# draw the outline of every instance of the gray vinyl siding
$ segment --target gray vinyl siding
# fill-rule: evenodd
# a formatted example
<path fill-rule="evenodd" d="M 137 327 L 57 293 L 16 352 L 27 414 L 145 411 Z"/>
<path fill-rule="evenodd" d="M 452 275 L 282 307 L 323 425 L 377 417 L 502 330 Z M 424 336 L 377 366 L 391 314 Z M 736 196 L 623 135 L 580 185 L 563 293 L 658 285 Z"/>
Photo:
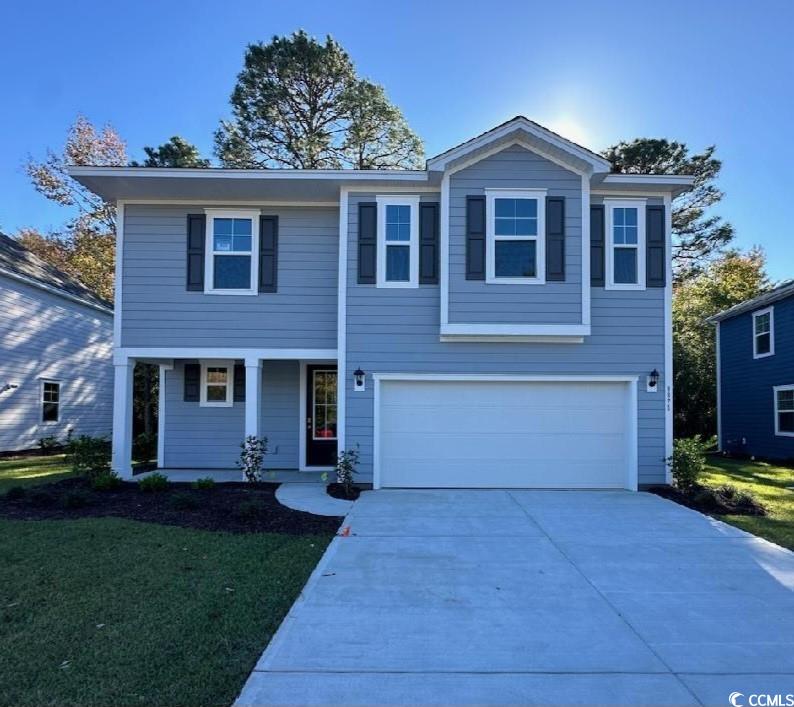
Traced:
<path fill-rule="evenodd" d="M 342 373 L 346 387 L 346 446 L 351 449 L 358 445 L 361 457 L 360 481 L 371 480 L 373 443 L 373 373 L 505 373 L 528 374 L 639 375 L 638 398 L 639 484 L 664 483 L 665 423 L 664 394 L 645 392 L 645 376 L 656 367 L 662 374 L 660 389 L 664 389 L 666 374 L 664 367 L 664 288 L 639 291 L 607 291 L 602 288 L 591 288 L 592 335 L 579 344 L 441 342 L 439 338 L 440 316 L 440 286 L 423 286 L 413 289 L 380 289 L 370 285 L 358 285 L 356 279 L 357 202 L 372 196 L 351 195 L 349 207 L 347 302 L 346 317 L 347 336 L 346 371 Z M 366 392 L 353 392 L 351 371 L 360 366 L 368 375 Z M 550 283 L 537 288 L 556 288 L 560 283 Z"/>
<path fill-rule="evenodd" d="M 450 180 L 449 273 L 449 322 L 456 323 L 581 324 L 581 176 L 519 146 L 511 146 L 452 175 Z M 548 190 L 548 196 L 565 196 L 565 282 L 548 282 L 543 285 L 489 284 L 484 281 L 466 280 L 466 196 L 483 195 L 487 188 L 542 188 Z"/>
<path fill-rule="evenodd" d="M 166 468 L 201 468 L 233 469 L 240 453 L 240 444 L 244 438 L 245 402 L 237 402 L 231 407 L 202 407 L 196 402 L 184 402 L 184 361 L 177 361 L 173 370 L 166 372 L 166 389 L 164 451 L 164 464 Z M 264 361 L 262 369 L 261 420 L 260 435 L 267 436 L 269 450 L 264 463 L 265 469 L 297 469 L 299 444 L 299 363 L 295 361 Z"/>
<path fill-rule="evenodd" d="M 110 436 L 112 425 L 113 367 L 112 360 L 112 316 L 9 278 L 0 277 L 0 387 L 10 383 L 19 387 L 0 393 L 0 451 L 16 451 L 37 448 L 40 437 L 53 436 L 64 442 L 70 429 L 75 435 Z M 61 381 L 59 422 L 41 422 L 41 379 Z"/>
<path fill-rule="evenodd" d="M 338 260 L 338 210 L 334 208 L 262 207 L 262 213 L 279 216 L 278 291 L 250 296 L 213 295 L 186 291 L 186 222 L 188 213 L 203 213 L 203 206 L 126 205 L 125 212 L 123 252 L 122 346 L 171 346 L 315 348 L 336 348 Z"/>

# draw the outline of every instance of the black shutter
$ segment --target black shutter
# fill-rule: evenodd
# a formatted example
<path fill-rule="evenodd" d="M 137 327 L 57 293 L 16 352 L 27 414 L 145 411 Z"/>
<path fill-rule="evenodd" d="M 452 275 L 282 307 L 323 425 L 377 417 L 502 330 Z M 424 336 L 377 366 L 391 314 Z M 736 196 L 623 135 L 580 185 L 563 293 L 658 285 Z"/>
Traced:
<path fill-rule="evenodd" d="M 591 286 L 596 287 L 605 287 L 605 211 L 603 205 L 592 205 L 590 209 L 590 254 Z"/>
<path fill-rule="evenodd" d="M 277 291 L 278 253 L 278 216 L 260 216 L 259 271 L 259 282 L 258 291 L 271 293 Z"/>
<path fill-rule="evenodd" d="M 419 246 L 420 250 L 419 263 L 419 284 L 438 284 L 439 261 L 438 257 L 439 247 L 439 203 L 420 203 L 419 210 Z"/>
<path fill-rule="evenodd" d="M 376 284 L 377 229 L 377 204 L 373 202 L 361 202 L 358 206 L 358 284 Z"/>
<path fill-rule="evenodd" d="M 200 398 L 200 378 L 201 368 L 199 363 L 186 363 L 184 366 L 184 391 L 183 398 L 184 402 L 199 402 Z"/>
<path fill-rule="evenodd" d="M 246 396 L 246 370 L 244 364 L 235 364 L 233 374 L 234 374 L 233 389 L 233 402 L 245 402 Z"/>
<path fill-rule="evenodd" d="M 545 218 L 546 222 L 545 230 L 546 260 L 546 281 L 565 281 L 565 197 L 547 197 Z"/>
<path fill-rule="evenodd" d="M 666 283 L 666 254 L 665 231 L 665 207 L 660 204 L 646 207 L 646 287 L 664 287 Z"/>
<path fill-rule="evenodd" d="M 187 218 L 187 254 L 186 287 L 187 291 L 203 291 L 204 287 L 206 222 L 206 216 L 202 214 L 189 214 Z"/>
<path fill-rule="evenodd" d="M 466 203 L 466 280 L 485 280 L 485 250 L 486 228 L 486 202 L 484 196 L 467 196 Z"/>

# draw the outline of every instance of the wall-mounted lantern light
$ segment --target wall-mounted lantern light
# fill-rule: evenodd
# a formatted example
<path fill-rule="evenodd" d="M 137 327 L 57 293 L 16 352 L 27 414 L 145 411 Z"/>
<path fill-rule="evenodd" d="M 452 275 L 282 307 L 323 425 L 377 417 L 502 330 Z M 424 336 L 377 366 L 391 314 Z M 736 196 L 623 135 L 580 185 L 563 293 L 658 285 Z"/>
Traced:
<path fill-rule="evenodd" d="M 658 392 L 658 385 L 660 377 L 660 372 L 655 368 L 647 377 L 646 392 Z"/>
<path fill-rule="evenodd" d="M 364 371 L 359 367 L 353 372 L 354 384 L 354 391 L 360 392 L 365 390 L 365 384 L 366 376 Z"/>

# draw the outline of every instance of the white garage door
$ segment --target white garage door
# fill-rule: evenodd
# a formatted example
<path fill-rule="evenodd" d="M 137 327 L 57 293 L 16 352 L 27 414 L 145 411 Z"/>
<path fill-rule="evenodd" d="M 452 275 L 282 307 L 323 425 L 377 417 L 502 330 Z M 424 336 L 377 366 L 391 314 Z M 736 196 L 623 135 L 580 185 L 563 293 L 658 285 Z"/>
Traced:
<path fill-rule="evenodd" d="M 631 390 L 628 382 L 567 382 L 442 380 L 383 380 L 379 382 L 376 485 L 384 487 L 635 488 L 635 429 Z"/>

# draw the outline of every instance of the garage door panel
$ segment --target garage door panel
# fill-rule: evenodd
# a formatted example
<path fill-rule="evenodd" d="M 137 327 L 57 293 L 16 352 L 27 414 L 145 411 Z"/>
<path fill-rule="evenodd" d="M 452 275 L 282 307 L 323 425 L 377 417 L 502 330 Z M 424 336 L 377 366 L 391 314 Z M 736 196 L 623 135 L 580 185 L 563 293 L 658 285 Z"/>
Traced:
<path fill-rule="evenodd" d="M 479 405 L 475 408 L 459 404 L 453 407 L 444 408 L 427 406 L 387 405 L 382 408 L 381 428 L 385 434 L 394 433 L 415 432 L 422 429 L 433 430 L 435 434 L 443 434 L 443 430 L 458 430 L 468 434 L 527 434 L 533 432 L 544 432 L 553 433 L 568 429 L 585 430 L 589 433 L 604 434 L 621 433 L 625 425 L 624 408 L 619 406 L 598 407 L 580 407 L 567 410 L 561 407 L 547 408 L 540 405 L 515 406 L 504 408 L 493 405 Z"/>
<path fill-rule="evenodd" d="M 628 388 L 624 383 L 580 382 L 383 381 L 380 394 L 379 427 L 379 472 L 381 485 L 402 487 L 621 488 L 627 486 L 629 458 L 628 407 Z"/>

